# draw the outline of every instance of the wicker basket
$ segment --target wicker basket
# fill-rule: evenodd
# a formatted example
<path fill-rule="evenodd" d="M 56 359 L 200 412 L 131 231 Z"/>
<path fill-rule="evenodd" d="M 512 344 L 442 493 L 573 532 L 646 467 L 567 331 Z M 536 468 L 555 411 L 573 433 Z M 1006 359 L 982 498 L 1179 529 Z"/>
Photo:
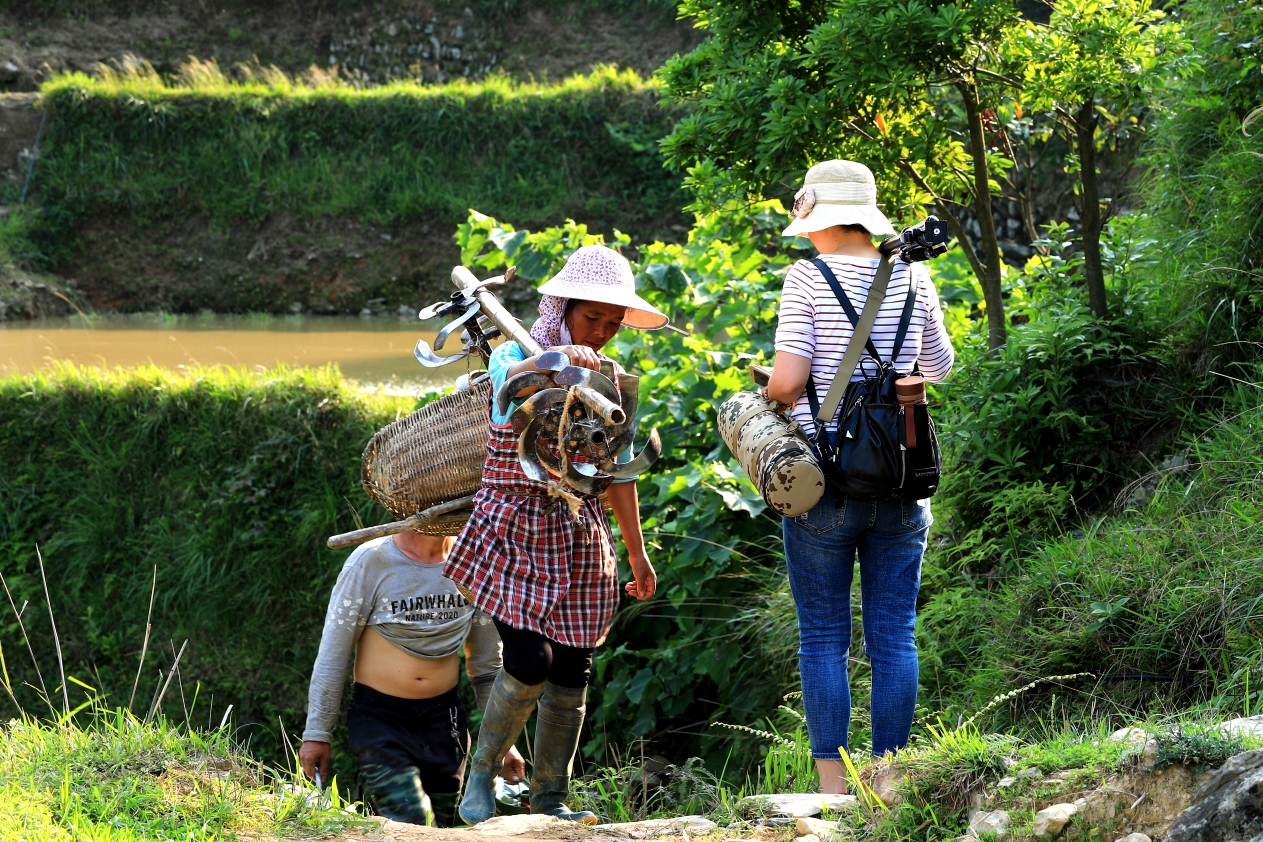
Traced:
<path fill-rule="evenodd" d="M 383 428 L 369 441 L 362 458 L 362 482 L 367 493 L 399 521 L 426 509 L 476 493 L 480 486 L 489 432 L 487 414 L 491 384 L 485 380 L 468 391 L 450 394 Z M 470 509 L 464 509 L 441 517 L 417 530 L 432 535 L 457 535 L 469 517 Z"/>

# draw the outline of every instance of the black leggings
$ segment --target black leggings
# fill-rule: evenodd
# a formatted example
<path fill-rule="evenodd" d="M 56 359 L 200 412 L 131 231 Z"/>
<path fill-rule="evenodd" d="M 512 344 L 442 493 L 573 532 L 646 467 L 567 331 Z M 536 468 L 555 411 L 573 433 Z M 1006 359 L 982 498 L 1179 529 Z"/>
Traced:
<path fill-rule="evenodd" d="M 511 676 L 526 685 L 537 685 L 548 681 L 560 687 L 576 689 L 586 687 L 589 683 L 594 649 L 571 647 L 549 639 L 538 633 L 514 628 L 496 619 L 495 623 L 503 646 L 503 668 Z"/>

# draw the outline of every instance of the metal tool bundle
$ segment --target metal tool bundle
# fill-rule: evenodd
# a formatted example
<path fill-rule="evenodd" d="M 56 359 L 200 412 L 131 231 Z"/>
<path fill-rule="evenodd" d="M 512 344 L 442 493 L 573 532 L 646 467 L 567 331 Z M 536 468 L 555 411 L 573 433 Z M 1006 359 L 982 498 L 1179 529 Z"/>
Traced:
<path fill-rule="evenodd" d="M 630 447 L 635 436 L 639 380 L 604 361 L 601 372 L 573 366 L 564 353 L 546 352 L 488 289 L 514 277 L 511 267 L 504 275 L 480 281 L 467 269 L 459 265 L 451 271 L 456 293 L 418 313 L 421 319 L 449 318 L 431 346 L 419 339 L 413 355 L 425 367 L 447 366 L 460 360 L 488 362 L 494 340 L 504 337 L 519 344 L 528 356 L 537 356 L 536 370 L 511 377 L 493 398 L 502 415 L 514 400 L 526 399 L 509 418 L 519 438 L 518 453 L 523 470 L 531 480 L 549 483 L 558 495 L 603 493 L 616 478 L 633 477 L 649 468 L 662 453 L 659 432 L 653 429 L 643 450 L 627 463 L 616 463 L 616 458 Z M 459 390 L 380 430 L 363 453 L 363 481 L 366 492 L 399 519 L 394 522 L 333 536 L 327 545 L 337 548 L 412 529 L 431 534 L 457 534 L 472 511 L 473 496 L 480 486 L 488 433 L 487 405 L 490 389 L 487 372 L 470 370 L 457 381 Z M 446 358 L 435 354 L 459 328 L 463 349 Z"/>

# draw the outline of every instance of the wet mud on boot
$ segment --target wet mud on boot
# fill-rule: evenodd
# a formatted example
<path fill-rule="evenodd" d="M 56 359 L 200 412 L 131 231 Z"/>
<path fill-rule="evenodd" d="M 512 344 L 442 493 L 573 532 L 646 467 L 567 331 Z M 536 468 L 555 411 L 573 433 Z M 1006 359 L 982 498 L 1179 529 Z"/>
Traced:
<path fill-rule="evenodd" d="M 564 803 L 571 778 L 573 758 L 578 746 L 581 729 L 585 715 L 586 688 L 565 688 L 546 682 L 540 700 L 535 736 L 533 758 L 534 763 L 529 799 L 532 814 L 551 815 L 561 819 L 590 825 L 598 823 L 597 815 L 588 811 L 573 811 Z"/>
<path fill-rule="evenodd" d="M 542 691 L 547 685 L 524 685 L 502 670 L 498 674 L 490 695 L 478 734 L 477 747 L 471 759 L 469 777 L 458 809 L 460 817 L 470 826 L 494 817 L 496 813 L 495 782 L 504 758 L 522 731 Z"/>

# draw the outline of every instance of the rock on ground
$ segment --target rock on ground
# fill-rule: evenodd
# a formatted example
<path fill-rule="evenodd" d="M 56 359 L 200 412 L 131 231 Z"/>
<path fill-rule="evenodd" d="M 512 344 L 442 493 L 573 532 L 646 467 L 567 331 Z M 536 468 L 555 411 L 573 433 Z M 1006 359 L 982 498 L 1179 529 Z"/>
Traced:
<path fill-rule="evenodd" d="M 659 819 L 625 823 L 602 824 L 594 826 L 593 830 L 606 832 L 634 839 L 651 839 L 664 836 L 677 836 L 685 834 L 692 836 L 704 835 L 717 829 L 716 823 L 701 816 L 694 815 L 667 819 Z"/>
<path fill-rule="evenodd" d="M 857 797 L 849 795 L 832 795 L 813 793 L 788 793 L 751 796 L 742 799 L 741 803 L 747 810 L 760 811 L 772 816 L 809 817 L 820 815 L 825 809 L 836 812 L 854 807 L 857 803 Z"/>
<path fill-rule="evenodd" d="M 1263 748 L 1235 755 L 1208 777 L 1195 791 L 1192 805 L 1179 815 L 1173 823 L 1167 836 L 1168 842 L 1218 842 L 1222 840 L 1250 840 L 1263 834 Z"/>
<path fill-rule="evenodd" d="M 980 812 L 971 817 L 969 824 L 969 835 L 975 838 L 988 833 L 994 834 L 997 838 L 1002 838 L 1008 835 L 1011 818 L 1009 812 L 1002 810 Z"/>
<path fill-rule="evenodd" d="M 837 823 L 809 817 L 801 817 L 797 820 L 795 831 L 800 842 L 807 842 L 811 839 L 815 839 L 819 842 L 830 842 L 840 836 Z"/>
<path fill-rule="evenodd" d="M 1245 737 L 1263 737 L 1263 715 L 1232 719 L 1224 722 L 1219 727 L 1221 731 L 1234 736 Z"/>
<path fill-rule="evenodd" d="M 1052 805 L 1036 813 L 1033 826 L 1033 833 L 1035 837 L 1057 836 L 1079 809 L 1074 803 L 1061 803 Z"/>

